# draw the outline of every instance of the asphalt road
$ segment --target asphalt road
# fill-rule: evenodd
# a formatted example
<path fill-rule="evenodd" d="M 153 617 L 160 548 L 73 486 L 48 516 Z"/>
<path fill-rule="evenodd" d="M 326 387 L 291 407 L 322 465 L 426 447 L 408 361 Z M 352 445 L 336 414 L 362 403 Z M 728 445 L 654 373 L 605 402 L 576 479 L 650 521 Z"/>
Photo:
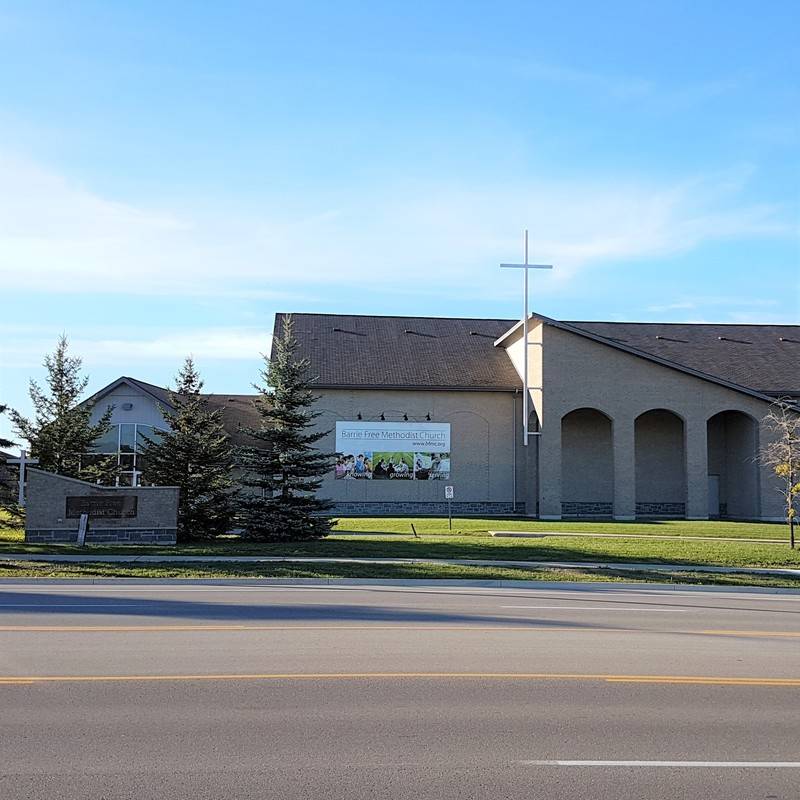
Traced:
<path fill-rule="evenodd" d="M 58 585 L 0 585 L 0 798 L 162 799 L 337 798 L 521 798 L 563 799 L 800 798 L 800 595 L 681 591 L 586 584 L 584 589 L 528 589 L 122 585 Z"/>

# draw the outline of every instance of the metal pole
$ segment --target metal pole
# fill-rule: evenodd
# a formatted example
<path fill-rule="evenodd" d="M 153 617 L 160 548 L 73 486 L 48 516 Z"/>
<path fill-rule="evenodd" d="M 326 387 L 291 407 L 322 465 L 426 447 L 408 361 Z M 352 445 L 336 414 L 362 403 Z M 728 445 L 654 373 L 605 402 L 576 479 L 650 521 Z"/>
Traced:
<path fill-rule="evenodd" d="M 517 499 L 517 475 L 518 471 L 517 454 L 517 438 L 516 440 L 517 429 L 516 392 L 512 398 L 513 441 L 512 454 L 513 452 L 513 479 L 512 502 L 512 513 L 516 513 Z"/>
<path fill-rule="evenodd" d="M 520 268 L 524 270 L 523 289 L 524 296 L 523 305 L 523 368 L 522 372 L 523 392 L 522 414 L 523 418 L 523 445 L 528 446 L 530 433 L 529 428 L 530 405 L 529 384 L 529 310 L 528 306 L 529 300 L 528 296 L 529 290 L 529 269 L 552 269 L 552 265 L 540 264 L 530 264 L 528 260 L 528 229 L 524 231 L 524 264 L 501 263 L 501 268 Z"/>
<path fill-rule="evenodd" d="M 523 339 L 524 343 L 523 366 L 523 380 L 524 384 L 523 405 L 523 436 L 524 446 L 528 446 L 529 430 L 528 432 L 529 409 L 529 395 L 528 388 L 529 384 L 528 371 L 528 358 L 529 354 L 528 333 L 528 275 L 529 271 L 527 267 L 528 263 L 528 230 L 525 228 L 524 241 L 524 300 L 523 323 Z"/>

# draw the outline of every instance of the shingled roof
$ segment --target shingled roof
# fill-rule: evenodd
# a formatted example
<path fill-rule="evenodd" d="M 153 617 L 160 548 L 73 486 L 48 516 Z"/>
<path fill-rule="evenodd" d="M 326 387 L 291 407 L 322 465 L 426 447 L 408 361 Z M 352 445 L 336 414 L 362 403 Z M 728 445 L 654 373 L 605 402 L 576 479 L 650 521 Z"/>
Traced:
<path fill-rule="evenodd" d="M 222 415 L 223 427 L 235 445 L 254 443 L 245 436 L 242 429 L 259 427 L 260 417 L 252 402 L 258 395 L 205 394 L 211 411 L 219 410 Z M 127 376 L 123 376 L 86 399 L 83 403 L 96 403 L 120 385 L 126 383 L 149 395 L 168 411 L 174 408 L 169 389 L 164 387 Z"/>
<path fill-rule="evenodd" d="M 223 426 L 234 445 L 253 445 L 253 441 L 243 433 L 243 429 L 250 428 L 258 428 L 262 420 L 253 402 L 257 395 L 210 394 L 205 396 L 211 411 L 221 410 Z"/>
<path fill-rule="evenodd" d="M 292 315 L 301 356 L 310 360 L 318 388 L 368 388 L 510 390 L 519 388 L 519 378 L 504 349 L 493 344 L 519 320 L 422 317 L 370 316 L 301 313 Z M 593 322 L 581 321 L 562 323 L 544 318 L 545 322 L 584 333 L 606 343 L 757 392 L 774 395 L 800 395 L 800 326 Z M 280 332 L 285 314 L 276 314 L 275 333 Z"/>
<path fill-rule="evenodd" d="M 291 315 L 294 321 L 294 331 L 300 346 L 300 355 L 310 360 L 317 387 L 397 388 L 481 390 L 512 390 L 519 387 L 519 378 L 504 350 L 493 347 L 493 342 L 512 325 L 513 321 L 498 319 L 470 319 L 426 317 L 368 316 L 300 313 Z M 281 331 L 285 314 L 276 314 L 275 335 Z"/>
<path fill-rule="evenodd" d="M 800 325 L 758 325 L 665 323 L 589 322 L 581 321 L 567 324 L 626 346 L 705 374 L 764 394 L 797 396 L 800 392 Z"/>

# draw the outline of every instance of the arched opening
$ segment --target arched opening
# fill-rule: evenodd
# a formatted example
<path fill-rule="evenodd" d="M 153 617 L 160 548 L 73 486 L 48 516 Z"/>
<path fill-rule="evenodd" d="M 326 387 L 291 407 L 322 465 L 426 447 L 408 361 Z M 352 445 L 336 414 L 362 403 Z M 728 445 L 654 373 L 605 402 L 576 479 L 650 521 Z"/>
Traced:
<path fill-rule="evenodd" d="M 611 517 L 613 513 L 613 462 L 612 423 L 609 417 L 594 408 L 581 408 L 566 414 L 561 421 L 562 483 L 561 511 L 563 517 Z"/>
<path fill-rule="evenodd" d="M 755 420 L 743 412 L 728 410 L 712 416 L 707 423 L 707 434 L 709 486 L 709 516 L 716 518 L 756 518 L 759 514 L 758 470 L 756 457 L 758 445 L 758 426 Z"/>
<path fill-rule="evenodd" d="M 681 518 L 686 515 L 686 469 L 684 453 L 684 422 L 677 414 L 664 409 L 653 409 L 638 416 L 634 422 L 635 450 L 636 516 Z"/>

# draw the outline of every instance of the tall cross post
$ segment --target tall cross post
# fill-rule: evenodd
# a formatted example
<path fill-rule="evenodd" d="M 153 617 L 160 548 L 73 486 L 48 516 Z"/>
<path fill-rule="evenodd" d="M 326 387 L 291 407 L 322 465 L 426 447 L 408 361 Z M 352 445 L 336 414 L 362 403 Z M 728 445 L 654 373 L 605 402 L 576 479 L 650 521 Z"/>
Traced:
<path fill-rule="evenodd" d="M 528 348 L 529 312 L 528 308 L 529 294 L 529 269 L 552 269 L 553 265 L 537 264 L 529 264 L 528 257 L 528 229 L 524 230 L 524 263 L 502 263 L 499 267 L 504 268 L 522 269 L 524 273 L 523 290 L 524 295 L 523 308 L 523 333 L 524 347 L 523 370 L 523 408 L 522 412 L 523 418 L 522 426 L 523 434 L 523 444 L 527 447 L 529 438 L 529 389 L 528 366 Z"/>
<path fill-rule="evenodd" d="M 39 463 L 38 459 L 27 458 L 27 451 L 21 448 L 19 457 L 7 459 L 7 464 L 15 464 L 19 465 L 18 498 L 18 505 L 25 507 L 25 502 L 26 465 L 35 465 Z"/>

